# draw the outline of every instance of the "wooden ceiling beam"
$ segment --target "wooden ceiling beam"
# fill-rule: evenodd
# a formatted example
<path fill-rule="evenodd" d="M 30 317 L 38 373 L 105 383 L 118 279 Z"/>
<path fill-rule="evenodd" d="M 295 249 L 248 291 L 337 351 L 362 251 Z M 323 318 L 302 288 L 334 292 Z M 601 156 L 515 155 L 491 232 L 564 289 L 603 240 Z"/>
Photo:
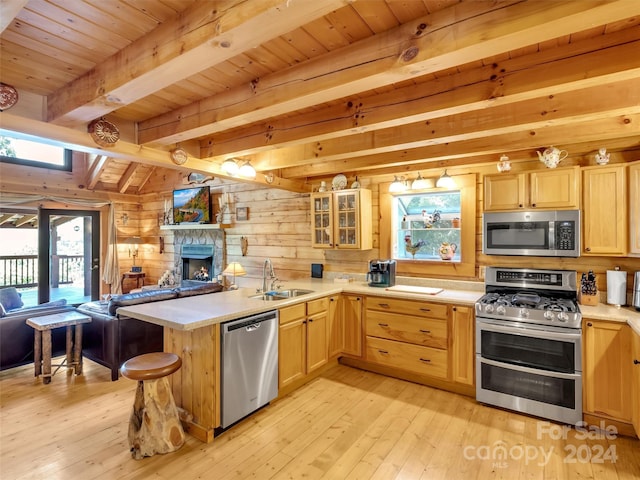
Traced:
<path fill-rule="evenodd" d="M 224 2 L 195 2 L 193 7 L 184 12 L 174 20 L 160 25 L 148 35 L 123 49 L 85 74 L 48 96 L 47 120 L 60 125 L 77 125 L 105 115 L 125 105 L 132 103 L 215 65 L 223 62 L 242 52 L 290 31 L 296 25 L 306 23 L 345 5 L 346 0 L 303 1 L 277 0 L 245 1 L 232 0 Z"/>
<path fill-rule="evenodd" d="M 137 171 L 142 165 L 136 162 L 131 162 L 119 180 L 118 184 L 117 189 L 120 193 L 125 193 L 131 184 Z"/>
<path fill-rule="evenodd" d="M 628 139 L 628 148 L 637 148 L 640 144 L 640 114 L 632 114 L 574 123 L 559 126 L 549 125 L 537 129 L 497 135 L 463 141 L 435 145 L 355 158 L 331 161 L 322 160 L 301 166 L 281 170 L 280 174 L 286 178 L 305 178 L 330 175 L 336 172 L 355 172 L 380 168 L 393 167 L 465 158 L 472 164 L 472 158 L 484 155 L 493 155 L 497 157 L 505 151 L 526 150 L 534 151 L 544 146 L 554 145 L 561 149 L 568 142 L 575 144 L 598 140 L 602 146 L 609 140 Z"/>
<path fill-rule="evenodd" d="M 96 186 L 100 179 L 101 174 L 102 174 L 108 165 L 109 161 L 109 157 L 105 155 L 93 155 L 93 160 L 90 165 L 87 174 L 87 179 L 85 183 L 87 189 L 91 190 L 95 189 Z"/>
<path fill-rule="evenodd" d="M 554 95 L 595 85 L 601 85 L 628 78 L 640 78 L 640 56 L 635 54 L 640 48 L 640 28 L 634 30 L 632 40 L 626 30 L 624 35 L 611 35 L 609 41 L 628 43 L 603 47 L 589 40 L 589 49 L 605 48 L 600 51 L 581 53 L 586 48 L 582 45 L 572 44 L 552 51 L 562 50 L 562 56 L 552 59 L 541 53 L 530 55 L 525 59 L 508 60 L 424 83 L 395 89 L 390 92 L 365 97 L 355 96 L 339 104 L 270 122 L 252 125 L 219 134 L 201 141 L 201 156 L 217 158 L 221 161 L 229 156 L 251 156 L 252 163 L 258 170 L 267 170 L 271 167 L 264 163 L 260 153 L 303 143 L 317 142 L 413 122 L 424 121 L 456 113 L 483 110 L 552 94 Z M 549 69 L 558 75 L 548 76 Z"/>
<path fill-rule="evenodd" d="M 142 191 L 144 187 L 150 179 L 153 174 L 156 170 L 156 167 L 152 167 L 148 168 L 146 173 L 143 178 L 142 177 L 137 188 L 137 192 L 139 195 Z"/>
<path fill-rule="evenodd" d="M 19 219 L 15 221 L 15 227 L 18 228 L 24 225 L 37 221 L 37 214 L 32 214 L 34 215 L 25 215 Z"/>
<path fill-rule="evenodd" d="M 119 140 L 115 146 L 108 148 L 102 148 L 96 145 L 87 133 L 73 129 L 12 114 L 5 111 L 0 113 L 0 134 L 5 134 L 19 138 L 25 138 L 40 137 L 49 139 L 52 143 L 60 145 L 70 149 L 91 154 L 107 155 L 110 157 L 160 167 L 189 172 L 197 172 L 245 183 L 254 183 L 296 192 L 309 192 L 311 188 L 306 182 L 281 178 L 274 176 L 271 182 L 264 175 L 258 174 L 255 180 L 231 176 L 222 171 L 219 164 L 210 161 L 190 157 L 186 164 L 180 167 L 176 166 L 171 160 L 168 152 Z"/>
<path fill-rule="evenodd" d="M 260 161 L 251 161 L 260 170 L 278 169 L 303 165 L 316 161 L 332 161 L 416 148 L 437 144 L 450 144 L 471 139 L 525 131 L 534 131 L 549 125 L 560 126 L 627 114 L 640 113 L 640 78 L 565 93 L 547 95 L 522 102 L 504 105 L 494 103 L 494 107 L 446 116 L 390 128 L 365 132 L 340 138 L 272 150 L 259 155 Z M 460 105 L 463 112 L 465 104 Z"/>
<path fill-rule="evenodd" d="M 12 214 L 6 214 L 0 215 L 0 225 L 3 225 L 10 222 L 11 218 L 13 218 L 14 214 L 15 213 L 10 213 Z"/>
<path fill-rule="evenodd" d="M 556 38 L 559 31 L 566 35 L 620 20 L 640 12 L 640 3 L 621 0 L 603 3 L 585 0 L 578 2 L 558 2 L 542 0 L 534 2 L 501 3 L 490 6 L 483 2 L 462 3 L 314 59 L 292 68 L 266 76 L 254 85 L 240 87 L 143 122 L 139 123 L 139 142 L 171 144 L 252 123 L 325 102 L 422 76 Z M 423 30 L 419 28 L 420 23 L 428 26 Z"/>

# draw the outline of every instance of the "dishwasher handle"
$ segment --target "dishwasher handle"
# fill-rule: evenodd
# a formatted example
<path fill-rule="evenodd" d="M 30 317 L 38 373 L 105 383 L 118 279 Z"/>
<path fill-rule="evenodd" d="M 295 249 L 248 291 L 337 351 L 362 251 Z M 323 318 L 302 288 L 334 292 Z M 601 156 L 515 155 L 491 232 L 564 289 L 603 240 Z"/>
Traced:
<path fill-rule="evenodd" d="M 258 329 L 261 323 L 261 322 L 276 319 L 278 318 L 277 311 L 269 311 L 261 314 L 251 316 L 226 322 L 221 325 L 221 330 L 222 336 L 236 330 L 243 329 L 249 332 Z"/>

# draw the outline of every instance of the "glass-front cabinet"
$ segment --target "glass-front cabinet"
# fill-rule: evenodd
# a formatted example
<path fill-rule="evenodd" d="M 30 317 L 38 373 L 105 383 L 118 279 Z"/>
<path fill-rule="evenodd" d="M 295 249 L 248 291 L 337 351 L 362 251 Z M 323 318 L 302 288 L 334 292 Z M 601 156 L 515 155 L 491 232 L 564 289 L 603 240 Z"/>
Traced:
<path fill-rule="evenodd" d="M 312 223 L 312 247 L 317 248 L 358 249 L 372 249 L 371 200 L 371 191 L 364 189 L 353 189 L 329 192 L 313 193 L 311 199 Z"/>

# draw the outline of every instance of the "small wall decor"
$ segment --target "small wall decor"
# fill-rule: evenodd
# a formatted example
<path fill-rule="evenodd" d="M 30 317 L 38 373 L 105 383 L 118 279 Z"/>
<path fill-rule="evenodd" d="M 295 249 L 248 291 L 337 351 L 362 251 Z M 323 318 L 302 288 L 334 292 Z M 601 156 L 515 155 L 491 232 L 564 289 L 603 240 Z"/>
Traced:
<path fill-rule="evenodd" d="M 604 165 L 608 163 L 610 158 L 610 154 L 606 152 L 606 148 L 600 148 L 595 156 L 596 163 L 599 165 Z"/>
<path fill-rule="evenodd" d="M 179 147 L 176 148 L 170 151 L 170 157 L 173 163 L 177 165 L 182 165 L 186 163 L 188 159 L 188 155 L 186 151 L 183 149 Z"/>
<path fill-rule="evenodd" d="M 247 255 L 248 247 L 248 241 L 247 237 L 243 236 L 242 236 L 240 240 L 241 242 L 241 248 L 242 256 L 246 256 Z"/>
<path fill-rule="evenodd" d="M 88 124 L 88 132 L 96 144 L 103 147 L 112 147 L 116 144 L 120 137 L 120 133 L 116 125 L 102 118 L 100 119 L 94 120 Z"/>
<path fill-rule="evenodd" d="M 248 220 L 248 207 L 237 207 L 236 210 L 236 220 L 239 221 L 244 221 Z"/>
<path fill-rule="evenodd" d="M 4 83 L 0 83 L 0 111 L 6 110 L 10 108 L 16 104 L 18 100 L 18 94 L 17 90 L 13 87 L 9 85 Z"/>

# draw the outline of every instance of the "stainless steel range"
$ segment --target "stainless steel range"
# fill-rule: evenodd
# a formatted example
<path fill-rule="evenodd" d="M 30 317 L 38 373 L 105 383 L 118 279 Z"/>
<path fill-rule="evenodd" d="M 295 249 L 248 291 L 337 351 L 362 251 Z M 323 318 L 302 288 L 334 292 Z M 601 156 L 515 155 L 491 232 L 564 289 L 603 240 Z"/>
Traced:
<path fill-rule="evenodd" d="M 575 424 L 582 420 L 582 348 L 581 315 L 577 302 L 577 275 L 575 271 L 488 267 L 486 272 L 485 293 L 476 304 L 476 397 L 478 401 L 569 424 Z"/>

